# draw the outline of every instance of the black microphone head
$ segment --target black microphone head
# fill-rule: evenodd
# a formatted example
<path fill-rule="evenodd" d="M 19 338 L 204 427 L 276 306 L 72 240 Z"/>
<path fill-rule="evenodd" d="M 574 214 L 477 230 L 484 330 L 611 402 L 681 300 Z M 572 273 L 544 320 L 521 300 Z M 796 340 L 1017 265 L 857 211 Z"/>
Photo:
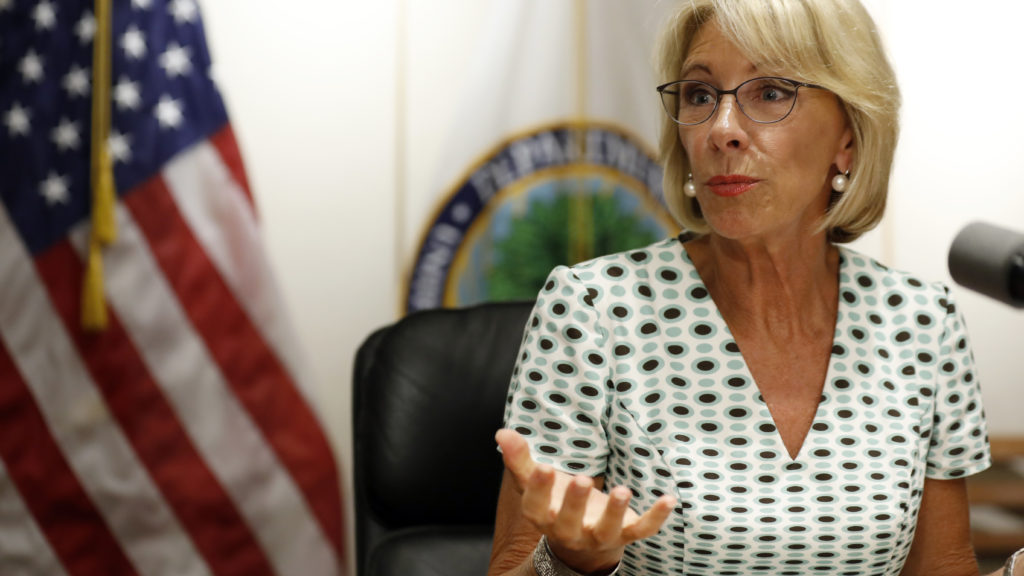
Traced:
<path fill-rule="evenodd" d="M 981 222 L 974 222 L 963 228 L 952 243 L 948 257 L 948 264 L 951 276 L 958 284 L 1012 306 L 1024 308 L 1024 234 Z"/>

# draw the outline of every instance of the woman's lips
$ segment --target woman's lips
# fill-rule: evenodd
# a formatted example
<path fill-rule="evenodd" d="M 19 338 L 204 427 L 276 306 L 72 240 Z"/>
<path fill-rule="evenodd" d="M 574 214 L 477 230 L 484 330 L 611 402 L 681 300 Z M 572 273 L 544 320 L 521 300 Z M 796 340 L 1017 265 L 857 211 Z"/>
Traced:
<path fill-rule="evenodd" d="M 746 192 L 755 186 L 759 181 L 758 179 L 742 175 L 718 175 L 709 179 L 706 184 L 710 191 L 718 196 L 729 197 L 737 196 Z"/>

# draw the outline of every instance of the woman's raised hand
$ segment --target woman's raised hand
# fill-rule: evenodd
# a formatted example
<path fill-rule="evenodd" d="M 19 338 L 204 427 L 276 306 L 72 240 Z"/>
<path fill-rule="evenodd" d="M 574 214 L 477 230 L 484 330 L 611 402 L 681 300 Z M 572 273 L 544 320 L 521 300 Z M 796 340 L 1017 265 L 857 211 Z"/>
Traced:
<path fill-rule="evenodd" d="M 601 491 L 593 479 L 587 476 L 573 476 L 556 470 L 550 466 L 533 462 L 526 439 L 513 430 L 503 429 L 496 434 L 496 440 L 502 451 L 504 464 L 516 480 L 517 488 L 522 496 L 522 515 L 547 536 L 552 552 L 564 563 L 579 572 L 590 573 L 613 568 L 619 561 L 627 544 L 654 535 L 668 517 L 677 502 L 670 496 L 661 496 L 650 509 L 639 515 L 629 507 L 631 491 L 623 486 L 614 487 L 608 494 Z"/>

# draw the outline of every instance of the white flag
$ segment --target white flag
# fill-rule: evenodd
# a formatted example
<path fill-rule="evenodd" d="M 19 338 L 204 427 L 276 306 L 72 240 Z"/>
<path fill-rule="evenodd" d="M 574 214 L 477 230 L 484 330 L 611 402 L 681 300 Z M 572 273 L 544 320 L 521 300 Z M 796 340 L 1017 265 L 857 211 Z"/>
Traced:
<path fill-rule="evenodd" d="M 653 49 L 664 8 L 653 0 L 525 0 L 512 2 L 492 0 L 474 65 L 469 74 L 468 90 L 439 166 L 435 183 L 424 198 L 411 199 L 410 228 L 423 230 L 416 248 L 404 307 L 409 311 L 445 306 L 462 306 L 484 301 L 533 299 L 552 267 L 649 244 L 679 231 L 661 201 L 661 169 L 656 157 L 657 133 L 661 112 L 653 71 Z"/>

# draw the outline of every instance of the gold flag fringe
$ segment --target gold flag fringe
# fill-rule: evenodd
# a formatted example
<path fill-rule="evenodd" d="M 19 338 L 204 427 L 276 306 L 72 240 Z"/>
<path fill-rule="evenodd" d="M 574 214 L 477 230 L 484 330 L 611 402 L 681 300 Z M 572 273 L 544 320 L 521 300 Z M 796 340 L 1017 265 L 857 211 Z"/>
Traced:
<path fill-rule="evenodd" d="M 108 138 L 110 130 L 112 38 L 111 25 L 111 0 L 95 0 L 96 32 L 94 38 L 93 63 L 91 174 L 92 208 L 87 263 L 83 291 L 81 323 L 84 329 L 90 331 L 103 331 L 108 323 L 105 298 L 102 253 L 103 247 L 113 242 L 116 237 L 115 208 L 116 196 L 112 163 L 108 148 Z"/>

